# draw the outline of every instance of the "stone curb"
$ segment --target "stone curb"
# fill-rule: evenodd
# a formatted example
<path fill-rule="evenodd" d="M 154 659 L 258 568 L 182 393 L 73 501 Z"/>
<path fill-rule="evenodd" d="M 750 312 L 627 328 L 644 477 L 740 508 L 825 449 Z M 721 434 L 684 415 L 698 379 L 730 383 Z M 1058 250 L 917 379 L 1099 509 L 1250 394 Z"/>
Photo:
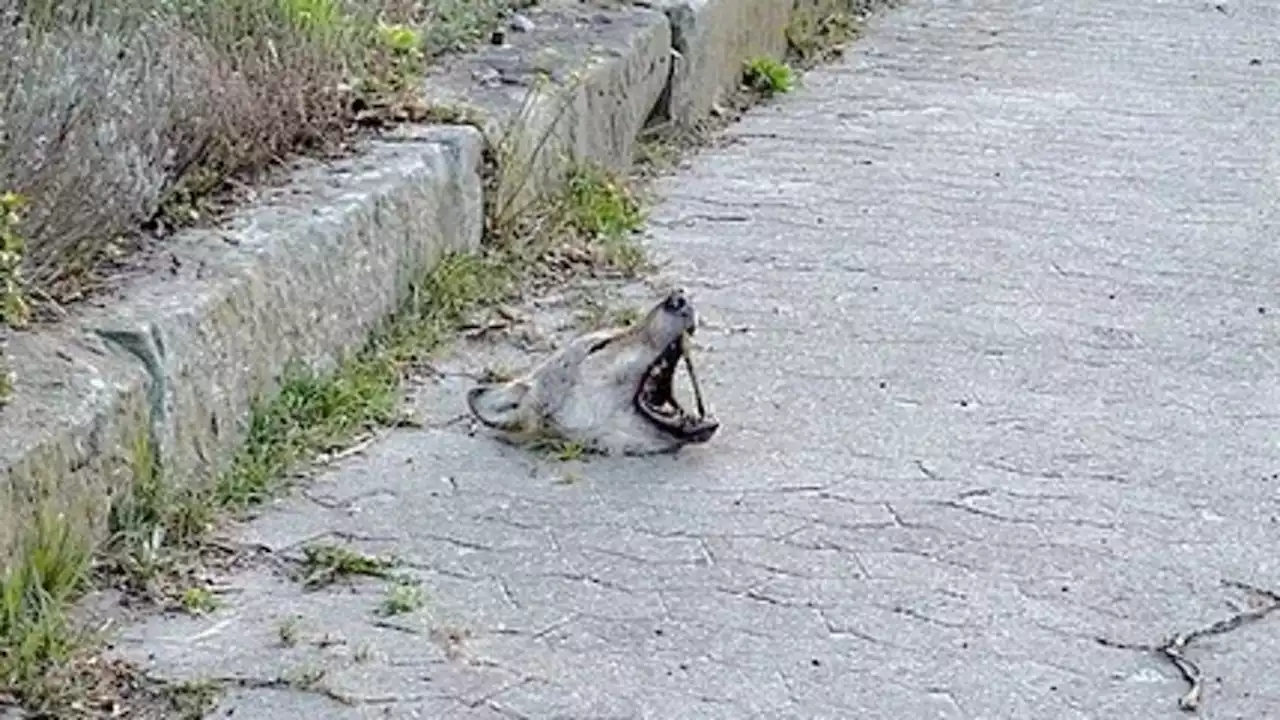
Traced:
<path fill-rule="evenodd" d="M 149 448 L 170 477 L 199 482 L 224 467 L 241 441 L 254 398 L 273 393 L 281 373 L 293 361 L 323 368 L 362 344 L 372 329 L 394 311 L 410 287 L 445 252 L 479 248 L 488 200 L 514 208 L 558 187 L 571 159 L 623 170 L 630 166 L 638 135 L 654 119 L 696 124 L 737 84 L 743 60 L 762 55 L 781 57 L 787 47 L 786 28 L 794 15 L 833 5 L 861 11 L 867 0 L 649 0 L 618 9 L 603 9 L 576 2 L 552 2 L 527 12 L 531 27 L 507 33 L 507 43 L 449 60 L 426 81 L 433 103 L 463 103 L 479 111 L 478 127 L 405 125 L 354 158 L 330 163 L 300 162 L 285 187 L 270 189 L 221 229 L 183 232 L 166 247 L 172 258 L 171 272 L 134 281 L 110 307 L 82 310 L 53 329 L 14 335 L 5 352 L 21 372 L 11 402 L 0 410 L 0 554 L 7 565 L 37 508 L 59 511 L 101 539 L 112 497 L 130 485 Z M 485 148 L 512 136 L 520 142 L 505 149 L 494 198 L 485 198 Z M 531 92 L 540 74 L 556 81 Z"/>

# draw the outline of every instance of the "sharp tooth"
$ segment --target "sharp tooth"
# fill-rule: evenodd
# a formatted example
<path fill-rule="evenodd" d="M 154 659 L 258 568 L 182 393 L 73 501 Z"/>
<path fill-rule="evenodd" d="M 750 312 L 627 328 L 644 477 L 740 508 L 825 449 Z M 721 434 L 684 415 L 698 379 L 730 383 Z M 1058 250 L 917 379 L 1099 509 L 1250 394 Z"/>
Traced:
<path fill-rule="evenodd" d="M 686 366 L 693 391 L 697 413 L 699 418 L 706 418 L 706 413 L 702 397 L 696 375 L 690 355 L 687 351 L 688 342 L 690 341 L 689 334 L 685 333 L 680 337 L 682 356 Z"/>

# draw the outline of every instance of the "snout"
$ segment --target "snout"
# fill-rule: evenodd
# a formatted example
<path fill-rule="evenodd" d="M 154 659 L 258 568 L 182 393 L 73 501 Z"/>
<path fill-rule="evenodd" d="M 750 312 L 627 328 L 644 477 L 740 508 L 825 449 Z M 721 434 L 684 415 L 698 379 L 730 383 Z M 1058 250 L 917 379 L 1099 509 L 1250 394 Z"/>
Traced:
<path fill-rule="evenodd" d="M 695 332 L 697 321 L 697 315 L 692 303 L 682 289 L 676 289 L 669 293 L 662 303 L 662 308 L 665 313 L 678 319 L 685 330 L 690 333 Z"/>

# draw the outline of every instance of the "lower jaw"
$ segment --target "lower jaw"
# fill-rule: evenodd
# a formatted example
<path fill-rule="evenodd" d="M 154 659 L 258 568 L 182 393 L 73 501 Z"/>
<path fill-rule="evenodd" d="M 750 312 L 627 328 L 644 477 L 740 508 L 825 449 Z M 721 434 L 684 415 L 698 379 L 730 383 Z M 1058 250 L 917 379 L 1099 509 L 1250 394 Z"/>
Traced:
<path fill-rule="evenodd" d="M 638 409 L 650 426 L 675 441 L 684 444 L 697 444 L 707 442 L 718 431 L 719 423 L 711 418 L 695 418 L 686 414 L 677 419 L 670 425 L 664 422 L 651 418 L 648 411 Z"/>

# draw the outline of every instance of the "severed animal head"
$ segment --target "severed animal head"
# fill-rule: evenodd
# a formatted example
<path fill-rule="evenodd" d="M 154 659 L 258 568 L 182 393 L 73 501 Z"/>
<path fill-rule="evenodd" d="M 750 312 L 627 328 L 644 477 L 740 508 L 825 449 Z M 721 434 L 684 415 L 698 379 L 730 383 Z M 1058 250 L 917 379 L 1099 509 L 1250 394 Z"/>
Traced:
<path fill-rule="evenodd" d="M 500 432 L 507 440 L 520 441 L 551 437 L 605 454 L 643 455 L 675 451 L 687 445 L 710 441 L 720 426 L 705 410 L 689 353 L 688 337 L 696 330 L 697 313 L 683 291 L 672 291 L 635 325 L 604 329 L 579 335 L 528 373 L 509 382 L 476 386 L 467 393 L 468 408 L 481 423 Z M 677 366 L 684 360 L 695 398 L 695 411 L 684 408 L 675 397 L 674 384 Z"/>

